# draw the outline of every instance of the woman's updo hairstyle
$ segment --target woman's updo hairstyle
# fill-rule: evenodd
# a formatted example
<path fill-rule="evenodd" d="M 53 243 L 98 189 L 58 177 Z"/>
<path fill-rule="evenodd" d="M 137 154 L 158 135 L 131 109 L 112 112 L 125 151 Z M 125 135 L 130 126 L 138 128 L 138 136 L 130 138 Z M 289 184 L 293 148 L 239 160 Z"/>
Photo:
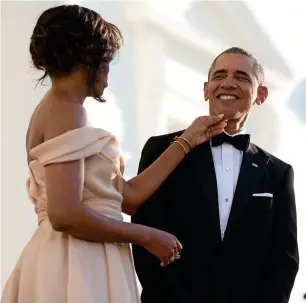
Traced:
<path fill-rule="evenodd" d="M 98 68 L 102 62 L 110 62 L 114 57 L 122 45 L 123 39 L 120 30 L 114 25 L 104 20 L 99 14 L 92 10 L 76 5 L 63 5 L 48 9 L 39 17 L 31 37 L 30 50 L 34 67 L 45 72 L 39 81 L 43 81 L 47 76 L 52 77 L 64 76 L 70 74 L 74 68 L 82 66 L 88 68 L 88 88 L 93 91 L 94 98 L 103 103 L 102 97 L 98 96 L 95 90 L 95 83 L 97 79 L 97 72 Z"/>

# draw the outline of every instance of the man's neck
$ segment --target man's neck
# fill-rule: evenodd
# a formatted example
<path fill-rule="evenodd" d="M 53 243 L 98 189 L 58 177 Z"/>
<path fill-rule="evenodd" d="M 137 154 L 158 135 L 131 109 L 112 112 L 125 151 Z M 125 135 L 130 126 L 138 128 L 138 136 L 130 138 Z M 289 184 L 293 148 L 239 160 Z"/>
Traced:
<path fill-rule="evenodd" d="M 239 132 L 240 132 L 244 129 L 244 125 L 239 123 L 229 123 L 232 121 L 228 121 L 228 123 L 226 127 L 225 128 L 225 132 L 230 135 L 233 135 Z"/>
<path fill-rule="evenodd" d="M 224 132 L 224 133 L 229 136 L 232 137 L 239 135 L 245 134 L 245 130 L 243 127 L 241 130 L 240 128 L 237 132 L 230 134 L 231 133 L 227 133 L 226 129 Z"/>

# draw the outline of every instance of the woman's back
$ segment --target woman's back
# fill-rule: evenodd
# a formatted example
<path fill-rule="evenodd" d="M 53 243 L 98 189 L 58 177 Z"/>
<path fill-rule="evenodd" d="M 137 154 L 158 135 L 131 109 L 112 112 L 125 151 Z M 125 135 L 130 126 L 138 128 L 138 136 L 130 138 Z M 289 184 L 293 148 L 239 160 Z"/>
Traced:
<path fill-rule="evenodd" d="M 47 111 L 45 109 L 45 104 L 44 100 L 42 100 L 35 109 L 31 117 L 29 125 L 27 130 L 26 141 L 26 145 L 28 164 L 32 159 L 30 155 L 30 150 L 36 146 L 44 142 L 44 131 L 46 126 L 45 123 Z"/>

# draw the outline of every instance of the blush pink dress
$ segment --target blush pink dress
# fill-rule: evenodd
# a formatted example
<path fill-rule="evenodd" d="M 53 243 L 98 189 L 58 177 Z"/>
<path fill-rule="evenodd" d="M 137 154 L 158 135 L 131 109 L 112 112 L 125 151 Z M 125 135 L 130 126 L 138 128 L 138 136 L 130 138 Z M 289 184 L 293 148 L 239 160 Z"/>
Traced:
<path fill-rule="evenodd" d="M 89 127 L 84 127 L 70 131 L 43 143 L 31 150 L 31 155 L 34 160 L 29 164 L 30 177 L 27 182 L 28 193 L 35 206 L 39 225 L 32 238 L 24 249 L 12 273 L 5 286 L 1 299 L 1 303 L 140 303 L 132 257 L 129 244 L 115 243 L 93 243 L 74 238 L 66 233 L 58 232 L 53 229 L 48 218 L 46 189 L 44 175 L 44 166 L 48 164 L 66 162 L 85 158 L 84 186 L 82 203 L 97 212 L 112 219 L 122 221 L 121 207 L 123 198 L 122 191 L 121 151 L 118 142 L 114 136 L 105 130 Z"/>

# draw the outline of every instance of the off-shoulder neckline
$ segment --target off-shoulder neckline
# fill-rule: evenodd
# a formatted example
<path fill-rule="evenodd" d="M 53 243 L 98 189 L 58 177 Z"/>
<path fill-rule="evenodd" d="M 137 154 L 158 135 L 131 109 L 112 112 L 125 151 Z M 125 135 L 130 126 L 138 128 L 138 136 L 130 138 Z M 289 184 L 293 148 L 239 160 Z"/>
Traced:
<path fill-rule="evenodd" d="M 83 126 L 85 127 L 81 127 L 73 129 L 63 133 L 63 134 L 56 136 L 41 143 L 30 149 L 29 153 L 32 155 L 38 149 L 47 144 L 48 144 L 53 141 L 57 140 L 60 138 L 64 137 L 73 133 L 81 131 L 85 129 L 102 132 L 108 135 L 113 136 L 111 133 L 101 128 L 98 128 L 90 126 Z"/>

